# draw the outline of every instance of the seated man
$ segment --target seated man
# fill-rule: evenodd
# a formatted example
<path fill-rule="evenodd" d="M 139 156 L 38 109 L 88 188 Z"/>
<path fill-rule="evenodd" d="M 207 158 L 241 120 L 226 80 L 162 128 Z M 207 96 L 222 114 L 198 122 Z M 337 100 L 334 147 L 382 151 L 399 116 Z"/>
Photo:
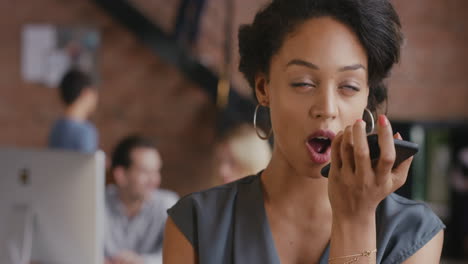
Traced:
<path fill-rule="evenodd" d="M 71 70 L 66 73 L 59 86 L 61 99 L 65 106 L 64 116 L 56 121 L 50 133 L 48 142 L 49 148 L 62 149 L 83 152 L 92 152 L 96 151 L 98 142 L 96 129 L 93 124 L 87 121 L 96 108 L 98 99 L 97 89 L 93 84 L 91 78 L 83 72 L 76 70 Z"/>
<path fill-rule="evenodd" d="M 161 158 L 156 148 L 149 140 L 136 136 L 131 136 L 122 140 L 116 147 L 112 156 L 111 173 L 116 185 L 109 185 L 106 190 L 106 209 L 107 215 L 105 241 L 105 249 L 106 263 L 124 263 L 128 264 L 147 263 L 162 263 L 163 232 L 167 216 L 166 210 L 175 204 L 178 199 L 176 194 L 166 190 L 158 189 L 161 181 L 160 171 L 162 164 Z"/>

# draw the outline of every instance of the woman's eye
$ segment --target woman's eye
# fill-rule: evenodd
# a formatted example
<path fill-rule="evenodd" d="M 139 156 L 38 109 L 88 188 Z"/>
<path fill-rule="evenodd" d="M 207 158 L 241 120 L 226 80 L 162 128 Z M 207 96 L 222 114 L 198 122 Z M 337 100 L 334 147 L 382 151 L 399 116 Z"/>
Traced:
<path fill-rule="evenodd" d="M 292 83 L 291 86 L 300 90 L 306 90 L 316 87 L 316 85 L 312 83 L 302 82 L 298 82 L 296 83 Z"/>
<path fill-rule="evenodd" d="M 359 92 L 360 90 L 360 88 L 356 86 L 350 85 L 346 85 L 342 86 L 342 88 L 345 92 L 350 93 Z"/>

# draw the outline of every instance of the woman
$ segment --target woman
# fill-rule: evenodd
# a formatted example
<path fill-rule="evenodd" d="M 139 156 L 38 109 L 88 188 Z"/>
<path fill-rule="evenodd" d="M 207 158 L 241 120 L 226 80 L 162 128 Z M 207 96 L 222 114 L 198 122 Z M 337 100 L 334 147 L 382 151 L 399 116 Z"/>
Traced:
<path fill-rule="evenodd" d="M 242 27 L 239 33 L 240 69 L 254 89 L 260 106 L 269 107 L 274 137 L 274 147 L 271 161 L 266 169 L 258 175 L 245 178 L 233 183 L 187 196 L 169 211 L 170 218 L 166 226 L 164 253 L 165 263 L 387 263 L 439 263 L 443 237 L 443 223 L 423 204 L 405 199 L 392 193 L 405 182 L 412 158 L 407 160 L 394 169 L 395 153 L 391 126 L 384 115 L 379 115 L 377 127 L 381 156 L 376 163 L 370 161 L 363 118 L 369 110 L 375 112 L 386 99 L 386 88 L 383 82 L 394 63 L 398 61 L 402 39 L 399 19 L 388 0 L 275 0 L 257 14 L 252 24 Z M 332 165 L 328 179 L 321 176 L 320 171 L 330 160 Z"/>
<path fill-rule="evenodd" d="M 217 148 L 217 175 L 218 177 L 217 182 L 228 183 L 239 179 L 248 175 L 254 174 L 263 169 L 267 166 L 271 158 L 271 149 L 268 142 L 258 138 L 256 130 L 252 125 L 246 124 L 239 124 L 227 132 L 219 141 Z"/>

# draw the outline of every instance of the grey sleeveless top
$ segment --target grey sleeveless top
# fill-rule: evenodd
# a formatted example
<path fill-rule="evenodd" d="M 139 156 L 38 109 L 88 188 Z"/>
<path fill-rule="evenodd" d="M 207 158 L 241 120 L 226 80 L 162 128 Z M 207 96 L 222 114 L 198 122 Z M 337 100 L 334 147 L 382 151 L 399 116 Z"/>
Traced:
<path fill-rule="evenodd" d="M 266 215 L 260 177 L 256 175 L 246 177 L 235 182 L 185 196 L 174 206 L 167 211 L 175 224 L 190 242 L 196 251 L 200 264 L 259 264 L 263 263 L 272 264 L 280 264 Z M 388 264 L 401 263 L 421 248 L 442 229 L 445 227 L 441 220 L 423 203 L 409 200 L 395 194 L 390 194 L 379 206 L 376 212 L 377 236 L 377 263 Z M 329 246 L 327 246 L 320 259 L 320 264 L 327 264 L 329 252 Z"/>

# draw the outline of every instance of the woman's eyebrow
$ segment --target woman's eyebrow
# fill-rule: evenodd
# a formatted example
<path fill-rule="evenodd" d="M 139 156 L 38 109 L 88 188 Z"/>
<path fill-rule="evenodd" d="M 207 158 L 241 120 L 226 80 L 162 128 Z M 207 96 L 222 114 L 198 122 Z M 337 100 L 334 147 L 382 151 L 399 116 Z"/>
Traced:
<path fill-rule="evenodd" d="M 341 72 L 353 70 L 360 70 L 358 69 L 366 70 L 366 68 L 361 64 L 352 64 L 354 65 L 345 66 L 340 68 L 338 71 Z"/>
<path fill-rule="evenodd" d="M 315 70 L 319 70 L 320 68 L 316 65 L 310 62 L 304 60 L 298 59 L 293 59 L 287 63 L 286 67 L 292 66 L 293 65 L 304 66 Z"/>
<path fill-rule="evenodd" d="M 293 59 L 287 63 L 286 67 L 292 66 L 293 65 L 302 66 L 316 70 L 317 70 L 321 69 L 315 64 L 301 59 Z M 366 70 L 366 68 L 361 64 L 358 63 L 356 64 L 344 66 L 338 69 L 338 72 L 341 72 L 353 70 L 360 70 L 358 69 Z"/>

